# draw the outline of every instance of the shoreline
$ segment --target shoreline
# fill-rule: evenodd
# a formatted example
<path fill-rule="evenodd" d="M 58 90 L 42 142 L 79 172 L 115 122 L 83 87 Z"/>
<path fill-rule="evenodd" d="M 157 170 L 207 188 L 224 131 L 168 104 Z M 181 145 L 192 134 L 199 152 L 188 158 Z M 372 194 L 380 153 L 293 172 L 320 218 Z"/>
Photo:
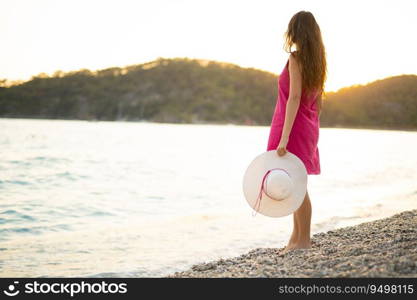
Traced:
<path fill-rule="evenodd" d="M 109 120 L 87 119 L 65 118 L 57 118 L 39 117 L 31 116 L 27 117 L 23 116 L 0 116 L 0 119 L 15 119 L 34 120 L 57 121 L 74 121 L 97 122 L 115 122 L 138 123 L 160 124 L 183 125 L 197 125 L 222 126 L 226 125 L 229 126 L 262 127 L 267 127 L 270 125 L 264 125 L 256 124 L 250 125 L 246 124 L 223 122 L 207 122 L 203 121 L 197 122 L 163 122 L 144 120 L 123 119 L 117 120 Z M 342 129 L 365 130 L 395 131 L 413 132 L 417 132 L 417 128 L 411 127 L 400 127 L 378 126 L 341 126 L 343 125 L 325 126 L 324 125 L 319 127 L 322 129 Z"/>
<path fill-rule="evenodd" d="M 277 278 L 292 277 L 410 277 L 417 278 L 417 209 L 414 209 L 395 214 L 389 217 L 315 234 L 312 237 L 312 249 L 297 249 L 284 254 L 278 254 L 283 248 L 256 248 L 242 255 L 227 259 L 221 258 L 215 261 L 196 264 L 187 270 L 176 272 L 164 277 L 173 278 L 187 278 L 191 277 L 202 278 L 229 278 L 233 277 L 242 278 L 265 277 Z"/>

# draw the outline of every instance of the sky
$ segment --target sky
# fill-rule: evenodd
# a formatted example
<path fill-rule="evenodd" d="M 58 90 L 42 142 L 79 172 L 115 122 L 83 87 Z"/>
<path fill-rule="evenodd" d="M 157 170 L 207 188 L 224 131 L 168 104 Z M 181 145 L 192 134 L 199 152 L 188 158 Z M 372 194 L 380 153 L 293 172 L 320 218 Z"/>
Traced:
<path fill-rule="evenodd" d="M 357 84 L 365 84 L 378 79 L 403 74 L 417 74 L 417 41 L 416 37 L 417 21 L 416 15 L 417 1 L 411 0 L 356 0 L 342 1 L 312 0 L 308 1 L 286 0 L 150 0 L 146 1 L 108 0 L 0 0 L 0 78 L 11 80 L 27 80 L 40 73 L 51 75 L 57 70 L 70 71 L 86 68 L 92 70 L 143 63 L 160 58 L 187 57 L 233 63 L 245 67 L 251 67 L 279 74 L 285 65 L 288 55 L 283 49 L 283 38 L 289 21 L 296 12 L 303 10 L 312 12 L 320 26 L 327 54 L 328 74 L 325 91 L 335 91 L 342 87 Z"/>

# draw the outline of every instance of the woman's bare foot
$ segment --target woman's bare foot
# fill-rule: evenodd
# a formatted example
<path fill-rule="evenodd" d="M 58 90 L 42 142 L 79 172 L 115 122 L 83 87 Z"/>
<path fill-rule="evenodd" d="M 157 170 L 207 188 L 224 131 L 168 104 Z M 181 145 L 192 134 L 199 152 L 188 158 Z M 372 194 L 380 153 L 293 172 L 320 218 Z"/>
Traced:
<path fill-rule="evenodd" d="M 294 224 L 292 233 L 287 245 L 284 249 L 279 252 L 279 254 L 284 254 L 292 250 L 299 249 L 308 249 L 312 247 L 310 235 L 311 215 L 311 202 L 307 191 L 303 202 L 301 205 L 293 214 L 293 222 Z"/>
<path fill-rule="evenodd" d="M 305 242 L 301 243 L 289 243 L 280 253 L 280 254 L 284 254 L 292 250 L 299 249 L 310 249 L 312 247 L 311 242 Z"/>

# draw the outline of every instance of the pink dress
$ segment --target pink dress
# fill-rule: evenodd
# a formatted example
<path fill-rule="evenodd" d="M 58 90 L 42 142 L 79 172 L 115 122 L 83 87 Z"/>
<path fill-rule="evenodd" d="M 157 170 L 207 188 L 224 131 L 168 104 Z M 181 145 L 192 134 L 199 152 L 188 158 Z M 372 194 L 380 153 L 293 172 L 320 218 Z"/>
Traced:
<path fill-rule="evenodd" d="M 303 89 L 300 103 L 289 138 L 286 149 L 290 152 L 294 154 L 302 160 L 307 170 L 307 174 L 320 174 L 320 166 L 319 151 L 317 146 L 319 135 L 319 129 L 320 125 L 316 103 L 317 93 L 309 98 L 305 94 Z M 276 149 L 279 144 L 285 119 L 286 104 L 288 99 L 289 93 L 290 82 L 288 66 L 289 62 L 288 60 L 278 79 L 278 96 L 274 112 L 271 123 L 267 151 Z"/>

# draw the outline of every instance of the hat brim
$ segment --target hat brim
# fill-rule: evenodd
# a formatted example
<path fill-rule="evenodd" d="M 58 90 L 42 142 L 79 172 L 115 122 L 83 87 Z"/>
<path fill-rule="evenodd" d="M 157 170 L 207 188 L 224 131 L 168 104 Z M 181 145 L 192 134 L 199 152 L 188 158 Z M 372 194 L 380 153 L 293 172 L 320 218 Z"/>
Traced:
<path fill-rule="evenodd" d="M 243 190 L 246 200 L 250 206 L 254 209 L 260 190 L 263 176 L 269 169 L 276 168 L 281 168 L 288 172 L 291 178 L 293 185 L 292 193 L 285 199 L 278 201 L 271 198 L 263 192 L 261 201 L 257 211 L 265 216 L 274 217 L 281 217 L 286 216 L 292 213 L 300 207 L 304 199 L 307 189 L 307 172 L 304 163 L 295 155 L 289 152 L 282 156 L 278 156 L 276 150 L 270 150 L 258 155 L 249 165 L 244 175 L 243 182 Z"/>

